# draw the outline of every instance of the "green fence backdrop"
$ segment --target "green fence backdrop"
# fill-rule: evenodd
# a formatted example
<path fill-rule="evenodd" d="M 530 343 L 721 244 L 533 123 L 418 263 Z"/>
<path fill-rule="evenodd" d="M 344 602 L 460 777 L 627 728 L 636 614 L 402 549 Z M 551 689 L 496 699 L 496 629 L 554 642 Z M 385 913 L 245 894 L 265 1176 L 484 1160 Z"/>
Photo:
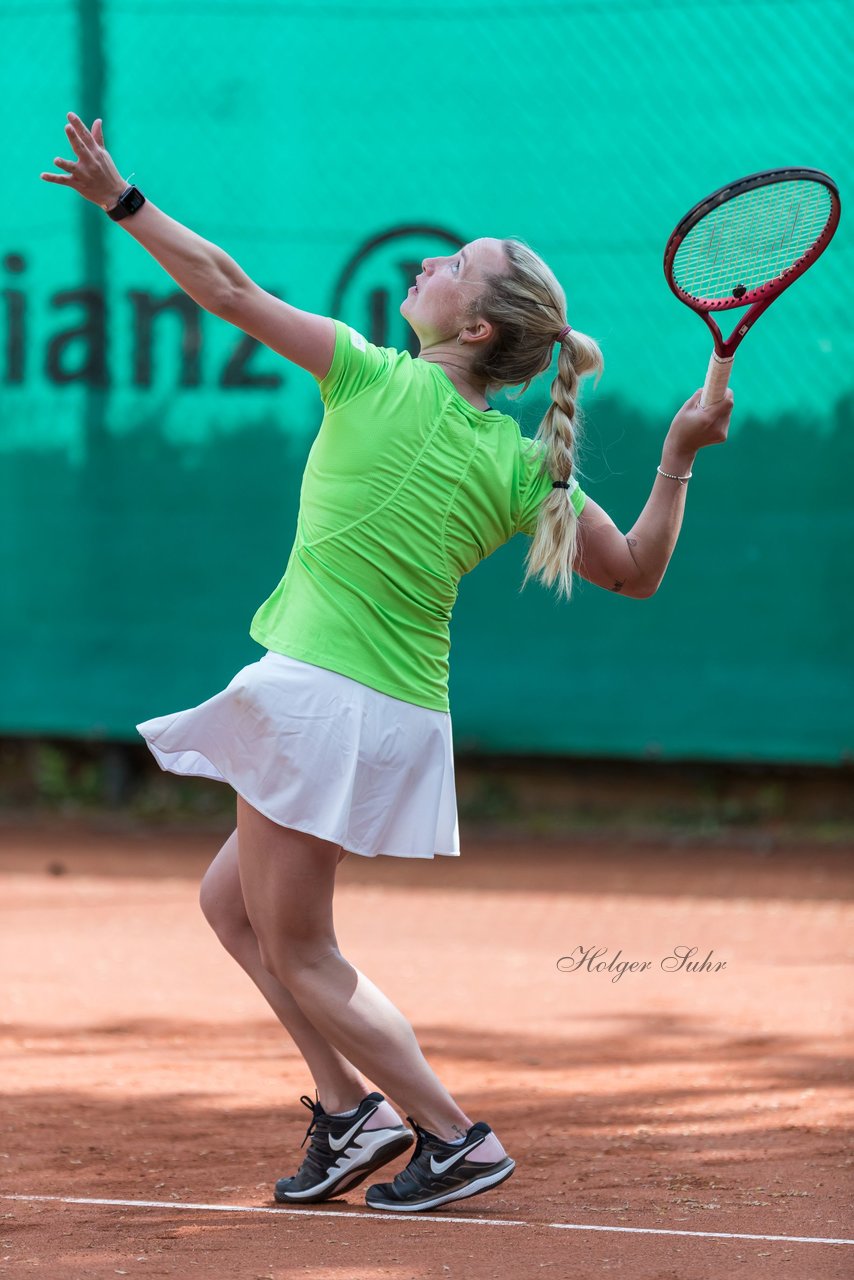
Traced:
<path fill-rule="evenodd" d="M 584 584 L 566 605 L 535 583 L 518 592 L 527 540 L 520 534 L 463 581 L 452 627 L 451 700 L 457 750 L 840 763 L 850 754 L 852 718 L 852 359 L 850 198 L 852 171 L 850 9 L 836 0 L 559 0 L 523 3 L 276 3 L 253 0 L 2 1 L 0 51 L 5 125 L 0 237 L 0 732 L 134 739 L 134 721 L 203 700 L 261 653 L 246 631 L 254 609 L 280 578 L 293 538 L 302 466 L 322 415 L 314 379 L 192 304 L 142 248 L 91 204 L 38 178 L 57 155 L 72 156 L 63 131 L 66 111 L 104 118 L 106 142 L 118 164 L 160 208 L 223 247 L 262 285 L 304 309 L 338 315 L 385 346 L 410 340 L 397 308 L 421 258 L 481 235 L 519 235 L 545 256 L 566 286 L 570 323 L 598 337 L 607 363 L 598 391 L 585 393 L 584 486 L 626 529 L 646 501 L 671 415 L 702 382 L 710 348 L 706 327 L 667 290 L 660 264 L 667 233 L 694 201 L 725 181 L 769 166 L 802 165 L 828 169 L 842 188 L 843 223 L 827 254 L 759 323 L 739 351 L 732 380 L 736 406 L 729 442 L 698 457 L 683 535 L 662 588 L 650 601 L 630 601 Z M 547 377 L 510 409 L 532 435 L 546 406 Z"/>

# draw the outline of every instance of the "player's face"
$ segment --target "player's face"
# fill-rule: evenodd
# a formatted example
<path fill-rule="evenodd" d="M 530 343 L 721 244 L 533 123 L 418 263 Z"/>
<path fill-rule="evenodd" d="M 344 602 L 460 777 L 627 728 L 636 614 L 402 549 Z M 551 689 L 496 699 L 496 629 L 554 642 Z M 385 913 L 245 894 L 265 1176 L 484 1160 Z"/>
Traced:
<path fill-rule="evenodd" d="M 455 338 L 468 320 L 467 307 L 482 291 L 486 274 L 505 271 L 507 266 L 501 241 L 493 238 L 483 238 L 464 245 L 461 250 L 447 256 L 424 258 L 421 272 L 401 305 L 401 313 L 415 331 L 425 346 Z"/>

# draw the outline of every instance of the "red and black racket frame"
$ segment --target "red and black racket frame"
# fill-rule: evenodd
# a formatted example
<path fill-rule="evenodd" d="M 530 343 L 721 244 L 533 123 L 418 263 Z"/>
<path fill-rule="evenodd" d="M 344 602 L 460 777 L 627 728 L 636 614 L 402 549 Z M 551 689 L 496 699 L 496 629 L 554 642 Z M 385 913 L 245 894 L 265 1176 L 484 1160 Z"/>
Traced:
<path fill-rule="evenodd" d="M 716 359 L 729 363 L 743 337 L 772 302 L 814 263 L 828 245 L 839 223 L 841 204 L 837 186 L 827 174 L 819 170 L 807 168 L 783 168 L 755 173 L 723 186 L 695 206 L 683 217 L 670 236 L 664 254 L 664 271 L 669 287 L 680 300 L 701 316 L 712 334 Z M 732 198 L 763 186 L 791 180 L 807 180 L 821 183 L 829 190 L 831 201 L 828 219 L 821 233 L 809 249 L 794 263 L 773 280 L 746 292 L 740 297 L 709 299 L 695 297 L 681 288 L 673 278 L 673 265 L 678 249 L 688 234 L 708 213 Z M 709 313 L 746 307 L 750 309 L 728 338 L 724 339 L 718 326 Z"/>

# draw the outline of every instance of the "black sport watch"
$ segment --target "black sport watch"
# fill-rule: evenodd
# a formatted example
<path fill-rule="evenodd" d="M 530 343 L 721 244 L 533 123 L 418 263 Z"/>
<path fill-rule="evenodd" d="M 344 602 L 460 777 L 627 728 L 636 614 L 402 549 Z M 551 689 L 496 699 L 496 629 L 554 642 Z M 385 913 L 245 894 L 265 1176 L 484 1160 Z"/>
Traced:
<path fill-rule="evenodd" d="M 118 204 L 114 208 L 106 210 L 109 217 L 117 221 L 135 213 L 145 202 L 145 198 L 136 186 L 127 186 L 119 198 Z"/>

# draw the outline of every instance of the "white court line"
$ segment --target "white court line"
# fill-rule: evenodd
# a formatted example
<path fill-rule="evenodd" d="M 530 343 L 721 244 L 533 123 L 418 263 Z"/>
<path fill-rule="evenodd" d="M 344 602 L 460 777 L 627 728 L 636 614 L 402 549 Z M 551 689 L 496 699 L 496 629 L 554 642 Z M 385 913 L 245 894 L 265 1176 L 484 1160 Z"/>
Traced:
<path fill-rule="evenodd" d="M 854 1239 L 792 1236 L 763 1234 L 693 1231 L 678 1229 L 648 1228 L 592 1224 L 552 1223 L 531 1223 L 521 1220 L 507 1220 L 491 1218 L 456 1217 L 444 1214 L 437 1216 L 410 1212 L 371 1212 L 324 1210 L 313 1208 L 291 1208 L 267 1206 L 244 1206 L 179 1202 L 81 1198 L 40 1195 L 2 1194 L 0 1199 L 29 1202 L 56 1202 L 68 1204 L 138 1208 L 156 1208 L 234 1213 L 325 1216 L 352 1218 L 382 1219 L 394 1221 L 419 1219 L 430 1222 L 450 1222 L 494 1226 L 542 1226 L 571 1230 L 698 1237 L 712 1239 L 746 1239 L 763 1241 L 839 1245 L 854 1245 Z"/>

